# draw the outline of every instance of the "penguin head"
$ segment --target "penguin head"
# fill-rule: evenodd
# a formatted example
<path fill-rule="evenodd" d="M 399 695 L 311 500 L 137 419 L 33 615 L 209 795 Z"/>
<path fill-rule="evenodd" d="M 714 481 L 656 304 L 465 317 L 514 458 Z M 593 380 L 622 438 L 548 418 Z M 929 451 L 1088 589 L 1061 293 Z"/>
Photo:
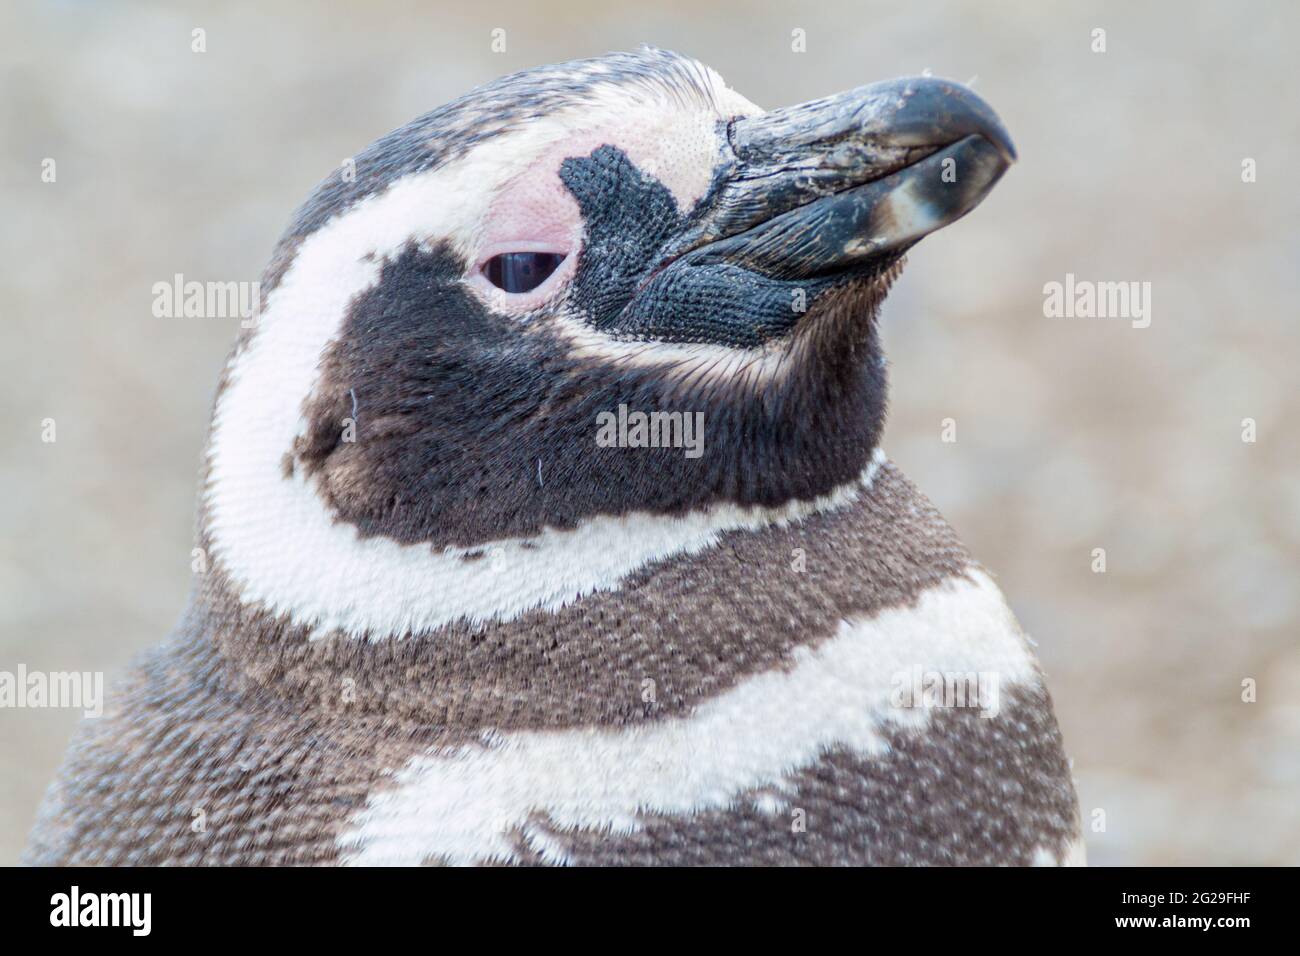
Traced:
<path fill-rule="evenodd" d="M 769 507 L 825 495 L 855 478 L 870 461 L 884 419 L 885 387 L 875 316 L 909 246 L 978 205 L 1015 157 L 1009 138 L 988 105 L 958 84 L 922 77 L 873 85 L 767 113 L 729 89 L 708 67 L 674 54 L 650 49 L 528 71 L 492 82 L 380 139 L 324 181 L 297 212 L 263 280 L 263 314 L 233 355 L 214 418 L 209 485 L 254 494 L 269 467 L 362 536 L 456 548 L 579 526 L 587 518 L 642 512 L 672 516 L 716 506 Z M 599 441 L 602 423 L 636 421 L 639 415 L 701 427 L 693 449 L 674 442 Z"/>

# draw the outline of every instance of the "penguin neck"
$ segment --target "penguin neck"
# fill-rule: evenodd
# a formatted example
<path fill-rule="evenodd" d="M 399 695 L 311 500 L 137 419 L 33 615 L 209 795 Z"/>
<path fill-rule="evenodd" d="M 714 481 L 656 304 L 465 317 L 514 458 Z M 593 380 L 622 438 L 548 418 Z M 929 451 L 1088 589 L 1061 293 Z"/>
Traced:
<path fill-rule="evenodd" d="M 852 490 L 805 513 L 700 536 L 673 551 L 646 555 L 593 587 L 560 578 L 589 567 L 562 550 L 564 542 L 583 544 L 582 533 L 459 565 L 461 578 L 453 582 L 430 563 L 419 568 L 420 589 L 398 569 L 378 567 L 372 555 L 351 569 L 353 592 L 340 594 L 327 579 L 324 591 L 271 594 L 240 579 L 218 559 L 202 577 L 180 631 L 181 650 L 198 680 L 215 681 L 235 693 L 265 693 L 299 706 L 379 718 L 400 712 L 424 724 L 471 727 L 548 726 L 577 722 L 626 723 L 657 715 L 685 714 L 711 695 L 770 665 L 803 643 L 815 643 L 832 633 L 845 613 L 868 613 L 880 603 L 905 600 L 934 582 L 961 572 L 969 560 L 949 529 L 893 466 L 879 462 Z M 496 578 L 497 619 L 473 621 L 475 589 Z M 619 544 L 587 539 L 584 550 L 596 562 Z M 670 595 L 689 596 L 689 607 L 664 613 Z M 537 601 L 537 586 L 557 583 L 553 599 Z M 301 567 L 291 581 L 314 583 Z M 899 560 L 914 572 L 898 578 Z M 509 604 L 521 596 L 531 607 Z M 658 688 L 645 694 L 647 678 Z"/>
<path fill-rule="evenodd" d="M 877 451 L 860 474 L 824 495 L 771 507 L 716 505 L 675 516 L 641 512 L 582 519 L 571 529 L 547 528 L 537 535 L 492 540 L 476 546 L 432 548 L 421 544 L 404 545 L 384 536 L 360 536 L 354 527 L 337 521 L 302 485 L 290 484 L 277 489 L 276 497 L 229 515 L 221 523 L 205 519 L 199 539 L 210 569 L 196 592 L 195 606 L 218 620 L 253 615 L 253 631 L 292 635 L 293 642 L 309 642 L 339 636 L 366 641 L 434 637 L 450 629 L 472 633 L 537 614 L 552 614 L 592 595 L 620 588 L 660 563 L 708 551 L 738 535 L 763 535 L 851 510 L 872 495 L 885 456 Z M 782 564 L 789 554 L 777 548 L 766 559 Z"/>

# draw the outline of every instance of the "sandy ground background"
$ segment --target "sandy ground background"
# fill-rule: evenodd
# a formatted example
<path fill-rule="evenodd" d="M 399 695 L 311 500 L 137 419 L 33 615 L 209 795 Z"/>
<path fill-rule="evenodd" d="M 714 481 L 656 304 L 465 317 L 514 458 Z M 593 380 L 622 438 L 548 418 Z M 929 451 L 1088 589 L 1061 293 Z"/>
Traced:
<path fill-rule="evenodd" d="M 742 5 L 682 3 L 459 4 L 447 11 L 432 3 L 171 4 L 5 3 L 0 9 L 0 309 L 0 669 L 114 670 L 167 633 L 188 593 L 195 476 L 211 395 L 238 320 L 153 318 L 151 285 L 176 273 L 202 280 L 256 280 L 292 208 L 344 157 L 404 121 L 504 71 L 651 42 L 703 58 L 760 105 L 785 105 L 870 81 L 925 70 L 975 84 L 1011 129 L 1023 158 L 976 214 L 920 244 L 885 311 L 885 341 L 893 363 L 893 401 L 885 448 L 941 508 L 1000 581 L 1026 627 L 1038 640 L 1089 821 L 1104 810 L 1105 830 L 1087 834 L 1093 863 L 1300 863 L 1300 391 L 1297 387 L 1300 104 L 1294 59 L 1300 18 L 1296 4 L 815 3 Z M 68 711 L 2 710 L 0 714 L 0 864 L 13 862 L 78 715 Z M 1152 283 L 1152 324 L 1043 317 L 1043 286 L 1070 273 L 1085 279 Z M 40 182 L 43 158 L 57 159 L 57 183 Z M 56 419 L 57 443 L 40 442 L 42 419 Z M 207 30 L 207 53 L 191 53 L 193 28 Z M 490 52 L 494 27 L 506 29 L 507 52 Z M 790 51 L 794 29 L 806 30 L 808 53 Z M 942 419 L 956 420 L 957 442 L 941 442 Z M 1257 421 L 1258 441 L 1242 442 L 1242 419 Z M 1106 549 L 1107 572 L 1092 572 L 1092 550 Z M 1245 157 L 1257 161 L 1257 182 L 1241 182 Z M 1096 27 L 1106 29 L 1107 52 L 1090 50 Z M 1240 699 L 1246 678 L 1257 681 L 1257 702 Z"/>

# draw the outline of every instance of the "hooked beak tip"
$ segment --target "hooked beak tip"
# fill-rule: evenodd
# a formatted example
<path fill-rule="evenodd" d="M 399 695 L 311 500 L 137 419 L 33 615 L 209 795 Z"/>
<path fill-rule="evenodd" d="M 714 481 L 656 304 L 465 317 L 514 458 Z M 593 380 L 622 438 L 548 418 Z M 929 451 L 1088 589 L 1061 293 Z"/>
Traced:
<path fill-rule="evenodd" d="M 698 223 L 668 251 L 696 263 L 724 261 L 776 278 L 796 279 L 871 268 L 975 209 L 1018 156 L 1009 134 L 993 109 L 969 88 L 953 81 L 921 76 L 875 83 L 818 100 L 733 121 L 727 132 L 736 164 Z"/>
<path fill-rule="evenodd" d="M 953 81 L 921 76 L 889 81 L 862 89 L 896 93 L 899 103 L 895 109 L 883 111 L 888 127 L 885 135 L 892 139 L 914 145 L 946 146 L 969 135 L 976 134 L 989 141 L 1009 166 L 1018 159 L 1014 144 L 1005 126 L 990 106 L 967 86 Z"/>

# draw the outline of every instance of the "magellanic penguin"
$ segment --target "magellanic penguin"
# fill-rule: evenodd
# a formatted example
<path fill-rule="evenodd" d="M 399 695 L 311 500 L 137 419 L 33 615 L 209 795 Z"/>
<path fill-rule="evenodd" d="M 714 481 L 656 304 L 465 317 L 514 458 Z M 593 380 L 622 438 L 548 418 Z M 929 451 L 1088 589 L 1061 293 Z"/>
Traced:
<path fill-rule="evenodd" d="M 491 83 L 383 137 L 322 183 L 295 215 L 264 276 L 262 313 L 236 346 L 219 387 L 205 459 L 197 542 L 208 562 L 174 635 L 130 670 L 98 720 L 86 722 L 43 806 L 25 858 L 37 864 L 1057 864 L 1081 859 L 1074 785 L 1039 666 L 999 591 L 934 509 L 878 449 L 887 395 L 876 317 L 908 247 L 977 206 L 1015 157 L 1010 139 L 992 109 L 963 86 L 928 77 L 882 83 L 764 113 L 691 58 L 648 49 L 520 72 Z"/>

